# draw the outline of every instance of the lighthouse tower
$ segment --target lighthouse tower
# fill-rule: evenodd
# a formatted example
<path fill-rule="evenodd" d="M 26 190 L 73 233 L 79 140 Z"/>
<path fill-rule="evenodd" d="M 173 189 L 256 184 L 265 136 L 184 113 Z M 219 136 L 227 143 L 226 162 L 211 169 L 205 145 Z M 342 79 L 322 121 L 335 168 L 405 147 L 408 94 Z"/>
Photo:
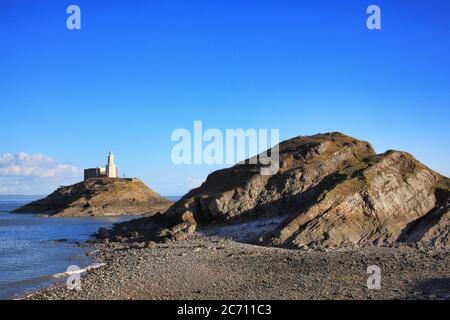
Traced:
<path fill-rule="evenodd" d="M 106 176 L 110 178 L 117 178 L 118 176 L 118 170 L 114 162 L 114 156 L 112 152 L 113 151 L 110 151 L 108 157 L 108 161 L 106 167 Z"/>

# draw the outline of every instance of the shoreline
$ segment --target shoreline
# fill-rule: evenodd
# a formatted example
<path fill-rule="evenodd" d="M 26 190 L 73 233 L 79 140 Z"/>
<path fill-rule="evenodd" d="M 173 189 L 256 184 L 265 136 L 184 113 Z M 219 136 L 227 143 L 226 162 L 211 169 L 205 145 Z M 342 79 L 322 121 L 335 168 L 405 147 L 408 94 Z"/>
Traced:
<path fill-rule="evenodd" d="M 135 219 L 135 216 L 81 217 L 60 218 L 44 217 L 34 214 L 10 214 L 10 208 L 6 207 L 0 215 L 0 222 L 2 229 L 1 240 L 5 240 L 0 247 L 2 269 L 0 273 L 0 299 L 21 299 L 25 296 L 53 284 L 55 275 L 66 271 L 69 265 L 77 265 L 82 269 L 94 263 L 90 256 L 92 250 L 88 242 L 92 238 L 92 234 L 102 227 L 110 227 L 115 223 Z"/>
<path fill-rule="evenodd" d="M 31 288 L 24 291 L 5 298 L 9 300 L 25 300 L 39 292 L 53 287 L 61 282 L 65 282 L 68 276 L 70 276 L 71 272 L 67 270 L 51 274 L 44 275 L 29 279 L 23 280 L 16 282 L 19 283 L 36 282 L 35 288 Z M 74 244 L 80 251 L 80 256 L 83 256 L 87 263 L 83 263 L 80 267 L 80 271 L 84 272 L 88 270 L 93 268 L 97 268 L 98 263 L 94 255 L 96 254 L 96 249 L 92 251 L 93 247 L 90 245 L 89 240 L 81 242 L 75 242 Z"/>
<path fill-rule="evenodd" d="M 148 247 L 143 244 L 109 243 L 91 243 L 93 263 L 106 263 L 102 267 L 89 270 L 81 276 L 81 291 L 67 290 L 65 282 L 59 282 L 21 298 L 34 300 L 51 299 L 85 299 L 104 300 L 115 299 L 146 300 L 177 299 L 181 300 L 196 299 L 228 300 L 233 299 L 267 299 L 442 299 L 450 300 L 450 270 L 444 266 L 450 265 L 450 256 L 448 252 L 441 250 L 426 251 L 413 246 L 402 245 L 393 247 L 370 247 L 323 252 L 319 251 L 303 251 L 253 245 L 212 236 L 196 234 L 184 241 L 178 242 L 155 243 Z M 379 265 L 382 271 L 381 290 L 369 290 L 366 285 L 368 276 L 366 268 L 370 265 Z"/>

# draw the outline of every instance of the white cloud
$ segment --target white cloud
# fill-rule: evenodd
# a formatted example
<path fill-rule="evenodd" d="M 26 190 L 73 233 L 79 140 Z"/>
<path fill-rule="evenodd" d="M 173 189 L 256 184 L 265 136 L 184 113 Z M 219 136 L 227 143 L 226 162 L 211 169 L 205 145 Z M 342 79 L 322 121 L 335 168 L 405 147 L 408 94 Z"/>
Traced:
<path fill-rule="evenodd" d="M 49 177 L 73 177 L 78 175 L 81 173 L 81 169 L 75 166 L 66 164 L 61 164 L 49 157 L 39 154 L 32 155 L 22 152 L 21 153 L 15 154 L 8 153 L 0 156 L 0 177 L 9 176 L 20 176 Z"/>
<path fill-rule="evenodd" d="M 50 189 L 67 182 L 74 182 L 74 179 L 79 179 L 82 175 L 82 170 L 74 165 L 60 163 L 50 157 L 40 154 L 30 154 L 22 152 L 15 154 L 7 153 L 0 156 L 0 193 L 5 194 L 12 194 L 23 193 L 27 194 L 34 193 L 46 193 L 53 190 Z"/>

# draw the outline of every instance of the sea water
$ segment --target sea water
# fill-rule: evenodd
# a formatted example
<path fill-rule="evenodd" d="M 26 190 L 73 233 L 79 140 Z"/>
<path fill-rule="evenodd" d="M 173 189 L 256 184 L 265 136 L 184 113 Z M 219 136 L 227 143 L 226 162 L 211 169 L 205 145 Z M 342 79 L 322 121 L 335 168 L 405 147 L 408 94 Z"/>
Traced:
<path fill-rule="evenodd" d="M 13 299 L 52 283 L 55 279 L 54 275 L 65 272 L 70 265 L 76 265 L 83 269 L 93 263 L 86 254 L 86 249 L 82 249 L 77 243 L 85 241 L 101 227 L 108 227 L 115 223 L 135 218 L 135 216 L 68 218 L 56 218 L 46 217 L 30 214 L 11 214 L 10 211 L 36 199 L 35 197 L 0 196 L 0 299 Z"/>

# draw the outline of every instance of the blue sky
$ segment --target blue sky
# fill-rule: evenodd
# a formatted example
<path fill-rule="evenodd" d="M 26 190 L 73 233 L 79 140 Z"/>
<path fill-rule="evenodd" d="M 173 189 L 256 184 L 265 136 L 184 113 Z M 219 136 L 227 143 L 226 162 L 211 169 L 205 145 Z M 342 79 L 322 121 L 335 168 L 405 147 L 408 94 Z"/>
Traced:
<path fill-rule="evenodd" d="M 150 187 L 165 195 L 180 195 L 218 167 L 203 165 L 173 165 L 169 154 L 174 144 L 169 137 L 176 128 L 192 129 L 194 120 L 202 120 L 205 128 L 279 128 L 281 139 L 320 132 L 339 131 L 371 142 L 378 153 L 393 149 L 408 151 L 427 165 L 445 175 L 450 177 L 450 2 L 446 0 L 347 1 L 299 0 L 264 1 L 208 0 L 176 1 L 102 1 L 95 0 L 46 1 L 2 0 L 0 4 L 0 155 L 12 154 L 0 161 L 0 193 L 49 193 L 57 184 L 74 182 L 81 179 L 80 168 L 104 165 L 109 148 L 113 150 L 121 173 L 142 178 Z M 373 31 L 366 29 L 366 8 L 372 4 L 380 5 L 382 12 L 382 29 Z M 81 7 L 81 30 L 69 31 L 66 27 L 66 9 L 71 3 Z M 32 167 L 37 156 L 38 167 L 44 165 L 52 174 L 34 174 L 32 170 L 1 170 L 13 163 L 16 169 L 26 161 Z"/>

